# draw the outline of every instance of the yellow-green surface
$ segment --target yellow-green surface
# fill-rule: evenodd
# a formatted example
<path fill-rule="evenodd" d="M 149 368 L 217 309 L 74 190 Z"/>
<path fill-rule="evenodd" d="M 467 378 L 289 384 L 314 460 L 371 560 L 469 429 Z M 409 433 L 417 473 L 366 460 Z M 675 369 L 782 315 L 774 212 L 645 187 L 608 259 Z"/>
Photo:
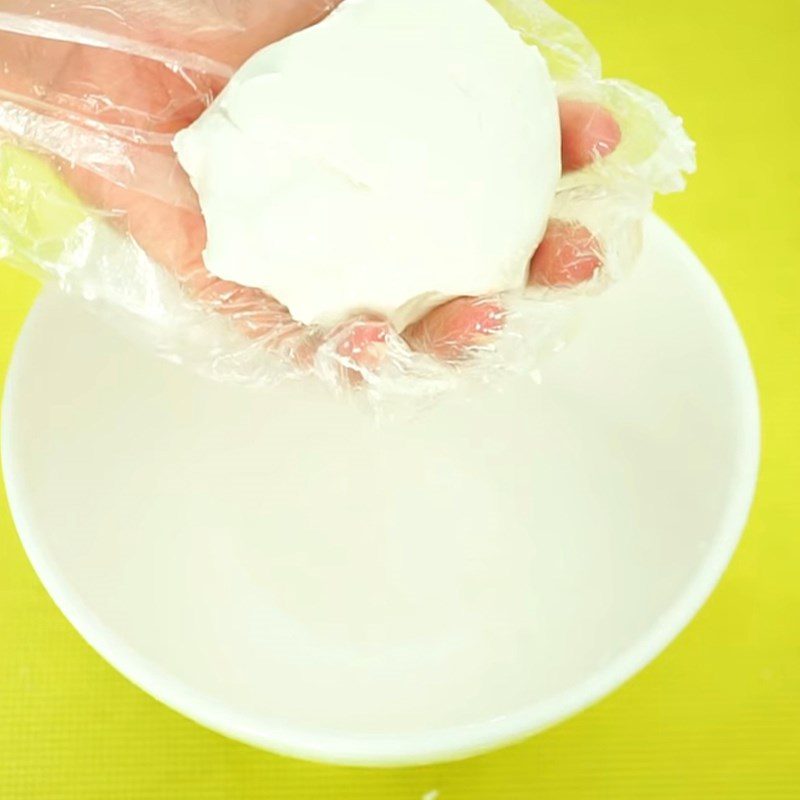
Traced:
<path fill-rule="evenodd" d="M 557 0 L 555 7 L 579 21 L 604 55 L 607 74 L 628 77 L 660 93 L 682 115 L 699 146 L 700 170 L 686 194 L 659 203 L 659 211 L 685 236 L 716 276 L 742 325 L 756 367 L 765 418 L 762 475 L 750 524 L 732 567 L 706 608 L 665 654 L 630 683 L 590 711 L 524 744 L 463 763 L 408 770 L 372 771 L 323 767 L 274 757 L 224 739 L 185 720 L 131 686 L 88 648 L 52 605 L 24 557 L 4 500 L 0 500 L 0 799 L 5 800 L 94 799 L 400 798 L 414 800 L 435 789 L 442 800 L 525 798 L 800 798 L 800 305 L 800 0 L 669 0 Z M 4 374 L 14 341 L 37 288 L 32 280 L 0 267 L 0 372 Z"/>

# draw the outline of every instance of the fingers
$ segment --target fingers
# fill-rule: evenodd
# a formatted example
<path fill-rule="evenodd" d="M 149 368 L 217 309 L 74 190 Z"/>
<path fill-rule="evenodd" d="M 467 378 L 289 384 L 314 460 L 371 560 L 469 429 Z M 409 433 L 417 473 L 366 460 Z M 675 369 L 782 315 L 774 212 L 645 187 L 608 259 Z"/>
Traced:
<path fill-rule="evenodd" d="M 562 132 L 562 167 L 564 172 L 576 171 L 590 165 L 598 158 L 606 157 L 615 151 L 621 142 L 622 134 L 620 127 L 611 112 L 597 104 L 583 101 L 562 99 L 559 103 L 559 110 Z"/>
<path fill-rule="evenodd" d="M 492 336 L 500 332 L 505 324 L 505 311 L 499 300 L 492 298 L 465 298 L 451 301 L 435 309 L 404 332 L 403 336 L 413 349 L 446 361 L 456 361 L 467 357 L 472 349 L 488 342 Z M 602 244 L 587 228 L 579 224 L 558 220 L 551 220 L 542 243 L 532 259 L 529 280 L 529 284 L 557 287 L 571 287 L 589 280 L 603 264 Z"/>
<path fill-rule="evenodd" d="M 471 349 L 485 343 L 504 327 L 504 309 L 498 300 L 491 298 L 473 298 L 466 297 L 453 300 L 435 309 L 421 320 L 407 328 L 403 335 L 413 350 L 427 353 L 445 361 L 459 360 L 465 357 Z"/>
<path fill-rule="evenodd" d="M 590 280 L 603 263 L 603 251 L 601 243 L 586 227 L 578 223 L 554 219 L 549 222 L 543 241 L 532 259 L 529 277 L 529 284 L 557 287 L 570 287 Z"/>
<path fill-rule="evenodd" d="M 366 375 L 377 373 L 387 357 L 389 338 L 392 334 L 392 326 L 384 320 L 378 319 L 372 320 L 360 319 L 343 324 L 338 331 L 334 331 L 331 337 L 335 345 L 336 358 L 340 368 L 340 378 L 347 384 L 354 386 L 362 383 Z"/>
<path fill-rule="evenodd" d="M 570 287 L 590 280 L 603 263 L 603 248 L 598 239 L 585 227 L 577 223 L 554 219 L 550 221 L 543 240 L 531 262 L 529 284 L 559 287 Z M 622 133 L 619 125 L 609 110 L 595 103 L 575 100 L 563 99 L 558 102 L 562 131 L 562 167 L 565 173 L 582 169 L 613 153 L 621 143 Z"/>

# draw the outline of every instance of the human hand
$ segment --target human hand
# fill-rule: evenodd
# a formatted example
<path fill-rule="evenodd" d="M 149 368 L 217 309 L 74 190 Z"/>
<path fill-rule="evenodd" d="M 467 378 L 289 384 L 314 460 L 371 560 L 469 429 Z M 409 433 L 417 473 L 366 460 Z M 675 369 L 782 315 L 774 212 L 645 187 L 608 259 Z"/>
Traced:
<path fill-rule="evenodd" d="M 90 141 L 123 142 L 128 171 L 121 175 L 103 165 L 103 152 L 96 153 L 99 164 L 84 152 L 77 159 L 56 149 L 61 174 L 85 202 L 110 214 L 155 261 L 175 276 L 189 297 L 214 312 L 229 318 L 238 330 L 282 356 L 309 365 L 321 345 L 333 341 L 342 359 L 371 370 L 380 362 L 385 341 L 393 332 L 386 321 L 363 319 L 344 324 L 331 334 L 296 323 L 282 305 L 264 292 L 218 279 L 205 269 L 202 258 L 207 233 L 194 193 L 168 146 L 172 135 L 195 120 L 224 86 L 226 69 L 235 69 L 257 49 L 315 22 L 337 3 L 321 0 L 273 0 L 268 4 L 251 3 L 225 35 L 204 37 L 195 13 L 202 4 L 177 3 L 166 19 L 140 18 L 126 23 L 136 32 L 137 41 L 166 51 L 191 53 L 208 60 L 211 69 L 200 69 L 194 61 L 184 70 L 123 50 L 3 34 L 0 44 L 5 69 L 0 78 L 0 91 L 28 97 L 55 119 L 65 119 L 90 133 Z M 446 360 L 457 360 L 503 326 L 503 309 L 491 298 L 458 298 L 438 308 L 402 333 L 407 347 Z M 569 222 L 553 220 L 531 263 L 530 281 L 535 284 L 572 285 L 588 279 L 601 264 L 601 247 L 589 231 Z M 576 170 L 613 151 L 620 141 L 620 129 L 609 113 L 597 105 L 565 100 L 560 103 L 564 170 Z M 132 4 L 119 0 L 129 14 Z M 92 14 L 85 6 L 79 13 Z"/>

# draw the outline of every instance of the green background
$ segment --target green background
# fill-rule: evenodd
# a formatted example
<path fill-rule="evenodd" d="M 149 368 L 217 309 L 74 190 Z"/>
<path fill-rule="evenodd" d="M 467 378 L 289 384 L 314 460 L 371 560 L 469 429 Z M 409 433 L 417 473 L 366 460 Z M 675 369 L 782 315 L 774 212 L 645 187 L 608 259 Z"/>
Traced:
<path fill-rule="evenodd" d="M 75 633 L 42 590 L 21 549 L 4 499 L 0 499 L 0 799 L 7 800 L 123 798 L 399 798 L 415 800 L 436 789 L 442 800 L 546 798 L 800 798 L 800 439 L 800 172 L 796 150 L 800 144 L 800 0 L 669 0 L 556 0 L 555 7 L 580 23 L 604 56 L 607 75 L 627 77 L 661 94 L 684 119 L 699 148 L 699 169 L 686 194 L 659 201 L 659 210 L 690 243 L 717 278 L 743 328 L 757 371 L 764 417 L 763 465 L 756 502 L 741 548 L 722 584 L 695 621 L 657 661 L 611 697 L 576 718 L 520 745 L 461 763 L 405 770 L 371 771 L 318 766 L 264 754 L 204 730 L 153 701 L 106 665 Z M 0 373 L 4 375 L 16 336 L 38 288 L 31 278 L 0 268 Z"/>

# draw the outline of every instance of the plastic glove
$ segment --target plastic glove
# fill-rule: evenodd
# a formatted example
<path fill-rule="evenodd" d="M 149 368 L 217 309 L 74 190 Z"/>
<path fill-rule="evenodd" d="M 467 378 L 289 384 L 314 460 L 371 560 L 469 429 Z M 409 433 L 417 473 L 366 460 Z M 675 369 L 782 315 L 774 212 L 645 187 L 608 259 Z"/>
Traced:
<path fill-rule="evenodd" d="M 215 278 L 202 265 L 206 231 L 194 192 L 171 151 L 171 137 L 205 110 L 235 69 L 259 48 L 319 20 L 338 3 L 319 0 L 272 0 L 268 2 L 230 3 L 190 1 L 155 3 L 150 0 L 104 0 L 103 5 L 16 0 L 0 13 L 0 49 L 4 68 L 0 80 L 0 128 L 11 140 L 46 156 L 84 204 L 95 209 L 179 281 L 183 295 L 202 308 L 231 321 L 240 335 L 304 369 L 333 364 L 334 382 L 353 371 L 366 378 L 381 369 L 390 351 L 396 363 L 408 363 L 412 350 L 456 363 L 506 325 L 505 306 L 496 298 L 461 298 L 441 307 L 400 335 L 381 319 L 357 319 L 329 331 L 297 324 L 277 301 L 262 292 Z M 566 286 L 590 280 L 601 265 L 603 246 L 583 225 L 555 219 L 531 265 L 532 284 Z M 612 115 L 594 102 L 561 100 L 564 168 L 580 170 L 617 149 L 622 134 Z"/>

